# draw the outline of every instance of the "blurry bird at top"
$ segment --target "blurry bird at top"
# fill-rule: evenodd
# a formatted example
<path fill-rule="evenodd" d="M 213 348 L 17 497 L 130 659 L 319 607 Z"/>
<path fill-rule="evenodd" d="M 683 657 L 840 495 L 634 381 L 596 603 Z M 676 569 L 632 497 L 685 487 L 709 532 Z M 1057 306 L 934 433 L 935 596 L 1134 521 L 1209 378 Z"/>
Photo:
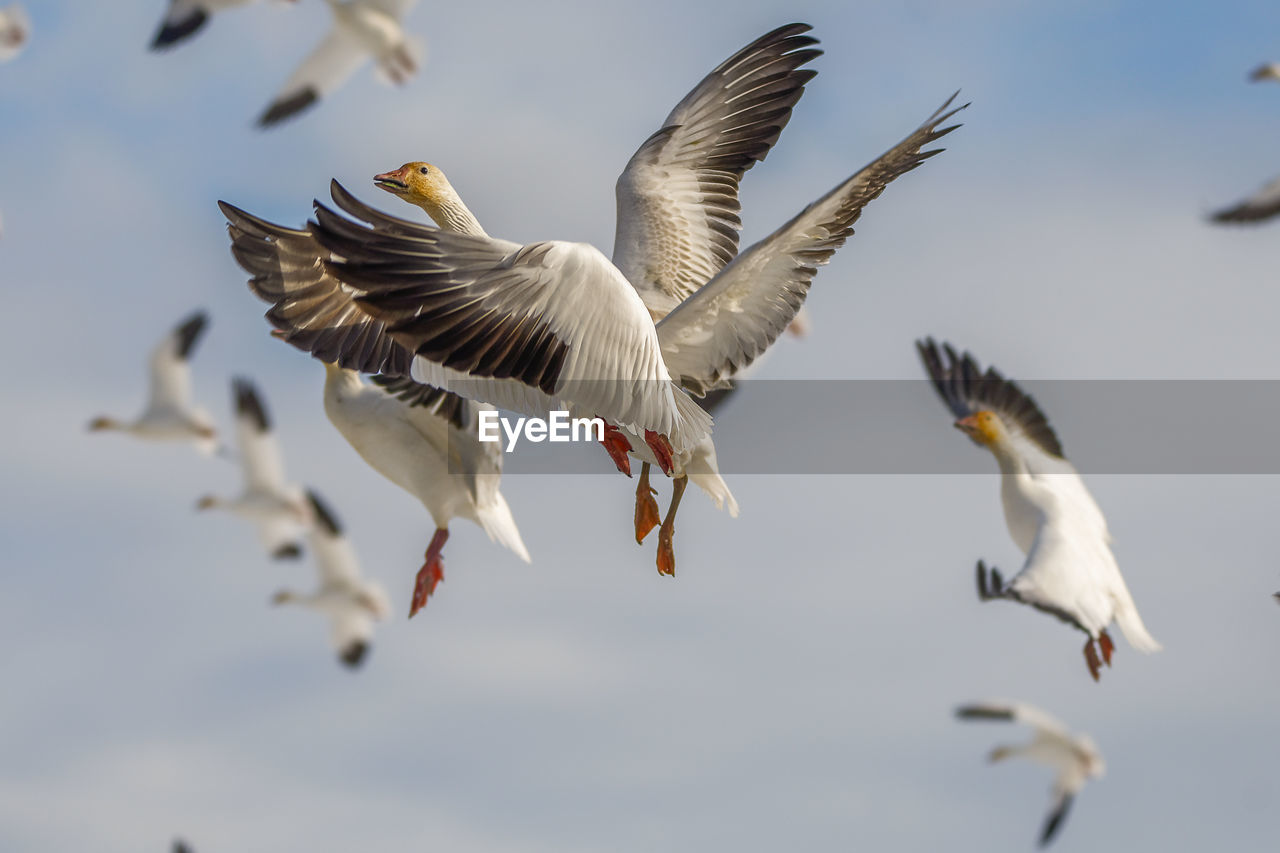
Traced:
<path fill-rule="evenodd" d="M 334 24 L 325 40 L 303 61 L 259 118 L 258 125 L 265 128 L 297 115 L 337 89 L 371 57 L 376 64 L 380 78 L 389 83 L 403 84 L 418 70 L 425 55 L 425 47 L 421 39 L 407 35 L 400 22 L 418 0 L 353 0 L 343 3 L 338 0 L 326 0 L 333 13 Z"/>

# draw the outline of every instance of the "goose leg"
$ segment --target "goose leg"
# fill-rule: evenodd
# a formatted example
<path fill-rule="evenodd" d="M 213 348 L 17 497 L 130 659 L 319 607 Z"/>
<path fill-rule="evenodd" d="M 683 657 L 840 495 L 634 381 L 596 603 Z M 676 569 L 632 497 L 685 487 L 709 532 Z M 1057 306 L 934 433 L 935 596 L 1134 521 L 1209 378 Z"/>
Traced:
<path fill-rule="evenodd" d="M 645 441 L 653 452 L 662 471 L 669 476 L 673 473 L 673 454 L 669 440 L 663 435 L 650 430 L 645 430 Z"/>
<path fill-rule="evenodd" d="M 631 449 L 630 442 L 617 427 L 606 422 L 604 428 L 604 436 L 600 441 L 619 471 L 629 477 L 631 476 L 630 460 L 628 454 Z"/>
<path fill-rule="evenodd" d="M 1084 654 L 1087 666 L 1091 675 L 1095 682 L 1099 680 L 1099 676 L 1101 665 L 1094 639 L 1090 635 L 1084 647 Z"/>
<path fill-rule="evenodd" d="M 649 480 L 650 464 L 643 461 L 637 487 L 634 519 L 636 542 L 640 545 L 652 529 L 659 524 L 660 518 L 657 503 L 653 496 L 657 492 L 650 485 Z"/>
<path fill-rule="evenodd" d="M 1110 668 L 1112 654 L 1114 650 L 1114 643 L 1104 629 L 1100 634 L 1098 642 L 1101 652 L 1102 658 L 1106 665 Z"/>
<path fill-rule="evenodd" d="M 671 502 L 666 516 L 659 530 L 657 565 L 660 574 L 674 576 L 675 564 L 673 544 L 674 526 L 674 519 L 683 494 L 688 483 L 687 475 L 673 480 L 673 490 Z"/>
<path fill-rule="evenodd" d="M 449 534 L 448 528 L 438 528 L 433 536 L 425 555 L 425 561 L 416 576 L 409 617 L 413 617 L 424 606 L 438 584 L 444 579 L 442 551 Z"/>

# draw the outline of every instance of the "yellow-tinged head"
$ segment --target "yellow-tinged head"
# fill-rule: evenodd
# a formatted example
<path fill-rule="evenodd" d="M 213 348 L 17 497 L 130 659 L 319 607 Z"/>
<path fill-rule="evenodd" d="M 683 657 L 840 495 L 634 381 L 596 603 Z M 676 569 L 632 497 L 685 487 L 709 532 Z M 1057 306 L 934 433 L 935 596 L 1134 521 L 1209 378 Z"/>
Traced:
<path fill-rule="evenodd" d="M 451 186 L 443 174 L 437 167 L 423 161 L 415 161 L 404 164 L 400 169 L 373 176 L 375 185 L 409 202 L 430 210 L 429 206 L 437 209 L 445 204 L 454 194 Z"/>
<path fill-rule="evenodd" d="M 976 443 L 982 446 L 990 447 L 1000 441 L 1004 433 L 1004 428 L 997 414 L 989 410 L 982 410 L 974 414 L 955 421 L 954 426 L 964 432 Z"/>
<path fill-rule="evenodd" d="M 100 416 L 93 419 L 88 426 L 89 431 L 98 431 L 119 429 L 120 425 L 112 418 L 104 416 Z"/>

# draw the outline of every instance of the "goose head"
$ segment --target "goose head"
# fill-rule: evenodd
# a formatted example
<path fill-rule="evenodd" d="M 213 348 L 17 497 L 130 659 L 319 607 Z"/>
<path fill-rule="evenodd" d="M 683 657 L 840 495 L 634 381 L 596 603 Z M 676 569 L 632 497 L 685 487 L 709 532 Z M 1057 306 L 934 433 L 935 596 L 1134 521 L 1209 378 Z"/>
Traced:
<path fill-rule="evenodd" d="M 972 415 L 956 420 L 953 425 L 971 438 L 976 444 L 991 449 L 1001 444 L 1007 437 L 1007 431 L 999 416 L 990 410 L 981 410 Z"/>
<path fill-rule="evenodd" d="M 396 170 L 375 175 L 373 179 L 376 186 L 404 200 L 421 208 L 443 229 L 472 234 L 481 235 L 485 233 L 474 216 L 467 208 L 442 171 L 434 165 L 421 161 L 414 161 L 405 164 Z"/>

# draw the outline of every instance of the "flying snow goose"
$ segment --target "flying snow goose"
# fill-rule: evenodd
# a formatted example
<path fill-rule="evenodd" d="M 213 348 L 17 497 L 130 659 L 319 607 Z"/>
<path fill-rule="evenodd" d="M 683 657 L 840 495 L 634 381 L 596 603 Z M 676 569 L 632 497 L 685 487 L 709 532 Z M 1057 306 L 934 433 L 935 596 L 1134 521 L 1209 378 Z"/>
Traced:
<path fill-rule="evenodd" d="M 1280 214 L 1280 179 L 1276 179 L 1267 184 L 1251 196 L 1236 205 L 1213 213 L 1210 218 L 1212 222 L 1229 224 L 1260 223 Z"/>
<path fill-rule="evenodd" d="M 423 42 L 405 33 L 401 21 L 418 0 L 326 0 L 334 16 L 333 26 L 325 40 L 303 61 L 258 120 L 259 127 L 267 127 L 298 114 L 338 88 L 371 57 L 375 62 L 381 78 L 396 84 L 403 84 L 418 70 L 424 55 Z"/>
<path fill-rule="evenodd" d="M 1256 82 L 1267 80 L 1280 80 L 1280 63 L 1263 63 L 1253 69 L 1249 76 L 1250 80 Z"/>
<path fill-rule="evenodd" d="M 503 455 L 499 443 L 478 441 L 478 412 L 493 408 L 402 378 L 375 378 L 382 388 L 364 384 L 357 372 L 328 363 L 323 402 L 328 418 L 370 467 L 420 500 L 437 526 L 416 579 L 409 616 L 418 613 L 443 577 L 442 549 L 449 535 L 448 522 L 458 516 L 479 525 L 491 538 L 529 563 L 529 556 L 507 502 L 499 490 Z"/>
<path fill-rule="evenodd" d="M 1231 224 L 1257 223 L 1268 220 L 1280 213 L 1280 179 L 1276 179 L 1265 185 L 1251 196 L 1234 205 L 1211 214 L 1210 219 L 1214 223 Z M 1280 63 L 1264 63 L 1255 68 L 1249 75 L 1250 80 L 1255 82 L 1267 80 L 1280 80 Z"/>
<path fill-rule="evenodd" d="M 339 207 L 372 227 L 347 220 L 321 205 L 309 230 L 327 252 L 305 252 L 300 232 L 280 228 L 225 205 L 237 257 L 257 278 L 268 278 L 279 298 L 269 316 L 287 339 L 366 364 L 383 363 L 387 355 L 375 341 L 386 331 L 414 354 L 414 378 L 528 413 L 543 413 L 573 392 L 582 413 L 600 415 L 644 440 L 666 472 L 674 473 L 667 440 L 682 454 L 703 439 L 709 420 L 702 415 L 688 435 L 666 434 L 673 420 L 668 408 L 659 411 L 665 422 L 653 423 L 653 397 L 673 393 L 678 404 L 685 398 L 666 381 L 664 326 L 689 372 L 681 379 L 702 394 L 756 357 L 794 317 L 813 273 L 814 257 L 825 260 L 845 238 L 862 205 L 880 193 L 886 183 L 936 152 L 919 152 L 922 146 L 951 130 L 936 127 L 949 116 L 950 101 L 920 130 L 753 249 L 751 262 L 729 266 L 699 293 L 696 310 L 683 305 L 678 323 L 665 318 L 653 338 L 635 311 L 644 306 L 650 319 L 669 310 L 673 298 L 656 286 L 636 285 L 641 293 L 658 291 L 654 310 L 627 292 L 621 272 L 590 247 L 555 242 L 522 247 L 478 235 L 431 229 L 385 215 L 359 202 L 335 184 L 332 194 Z M 707 225 L 699 231 L 717 243 L 702 271 L 669 277 L 677 289 L 691 276 L 713 274 L 736 252 L 736 178 L 684 166 L 705 183 Z M 680 137 L 680 127 L 663 129 L 641 148 L 632 164 L 662 156 L 667 140 Z M 753 149 L 758 160 L 779 131 L 789 104 L 752 132 L 767 131 Z M 672 251 L 660 241 L 622 238 L 618 245 L 627 253 Z M 629 441 L 610 448 L 622 469 Z M 800 72 L 799 82 L 789 80 L 791 104 L 809 72 Z M 712 344 L 700 360 L 692 341 L 698 337 Z M 333 277 L 322 295 L 317 280 L 321 267 Z M 451 193 L 438 208 L 466 209 Z M 763 272 L 765 284 L 753 290 L 748 279 Z M 438 301 L 446 292 L 466 309 Z M 786 59 L 789 74 L 806 58 Z M 618 411 L 618 399 L 631 401 L 630 413 Z M 733 310 L 738 299 L 747 299 L 747 312 Z M 423 303 L 434 300 L 432 312 L 419 311 Z M 726 152 L 738 147 L 729 134 Z M 698 417 L 686 408 L 676 417 Z M 568 359 L 578 373 L 564 370 Z"/>
<path fill-rule="evenodd" d="M 17 57 L 25 47 L 31 36 L 31 24 L 30 19 L 22 5 L 16 3 L 0 10 L 0 62 L 8 61 Z"/>
<path fill-rule="evenodd" d="M 203 28 L 211 16 L 224 10 L 250 4 L 256 0 L 169 0 L 168 7 L 151 43 L 150 48 L 155 51 L 169 48 L 193 36 Z"/>
<path fill-rule="evenodd" d="M 122 422 L 107 416 L 98 416 L 88 425 L 91 431 L 122 431 L 146 440 L 191 442 L 202 452 L 211 454 L 217 447 L 217 434 L 211 418 L 206 411 L 193 406 L 189 360 L 208 323 L 208 316 L 202 311 L 198 311 L 184 319 L 153 351 L 150 358 L 150 388 L 148 404 L 140 416 L 130 422 Z"/>
<path fill-rule="evenodd" d="M 385 619 L 390 610 L 386 593 L 379 584 L 364 579 L 353 547 L 345 536 L 331 508 L 313 491 L 307 491 L 307 499 L 311 513 L 315 520 L 307 538 L 320 578 L 320 586 L 311 594 L 302 594 L 286 589 L 281 590 L 273 596 L 273 604 L 296 603 L 313 608 L 327 615 L 331 623 L 331 637 L 340 661 L 351 668 L 358 667 L 366 656 L 372 640 L 373 621 Z"/>
<path fill-rule="evenodd" d="M 267 552 L 275 559 L 296 558 L 301 555 L 300 537 L 312 522 L 312 513 L 300 487 L 286 483 L 279 445 L 266 410 L 253 384 L 246 379 L 238 378 L 232 381 L 240 459 L 245 481 L 244 491 L 235 499 L 226 499 L 211 495 L 203 497 L 197 503 L 197 510 L 223 509 L 252 521 Z"/>
<path fill-rule="evenodd" d="M 1066 459 L 1058 437 L 1033 399 L 991 367 L 984 373 L 970 354 L 959 355 L 949 344 L 937 345 L 931 338 L 917 343 L 919 354 L 939 396 L 957 418 L 954 425 L 995 456 L 1001 472 L 1001 496 L 1009 534 L 1027 557 L 1022 569 L 1006 584 L 994 565 L 989 572 L 981 559 L 975 565 L 980 600 L 1002 598 L 1029 605 L 1056 616 L 1087 634 L 1084 653 L 1090 675 L 1098 681 L 1102 661 L 1110 666 L 1114 645 L 1106 629 L 1114 619 L 1131 645 L 1148 654 L 1162 648 L 1146 630 L 1110 548 L 1111 538 L 1106 521 L 1075 469 Z"/>
<path fill-rule="evenodd" d="M 968 720 L 994 720 L 1018 722 L 1033 727 L 1036 736 L 1029 742 L 1021 745 L 996 747 L 990 754 L 990 761 L 997 762 L 1012 757 L 1020 757 L 1052 767 L 1057 771 L 1053 788 L 1053 803 L 1040 835 L 1039 844 L 1043 847 L 1051 841 L 1060 829 L 1075 795 L 1082 789 L 1089 778 L 1099 778 L 1105 773 L 1105 763 L 1096 745 L 1088 735 L 1070 733 L 1062 723 L 1039 708 L 1023 703 L 999 702 L 986 702 L 958 707 L 955 713 L 958 718 Z"/>

